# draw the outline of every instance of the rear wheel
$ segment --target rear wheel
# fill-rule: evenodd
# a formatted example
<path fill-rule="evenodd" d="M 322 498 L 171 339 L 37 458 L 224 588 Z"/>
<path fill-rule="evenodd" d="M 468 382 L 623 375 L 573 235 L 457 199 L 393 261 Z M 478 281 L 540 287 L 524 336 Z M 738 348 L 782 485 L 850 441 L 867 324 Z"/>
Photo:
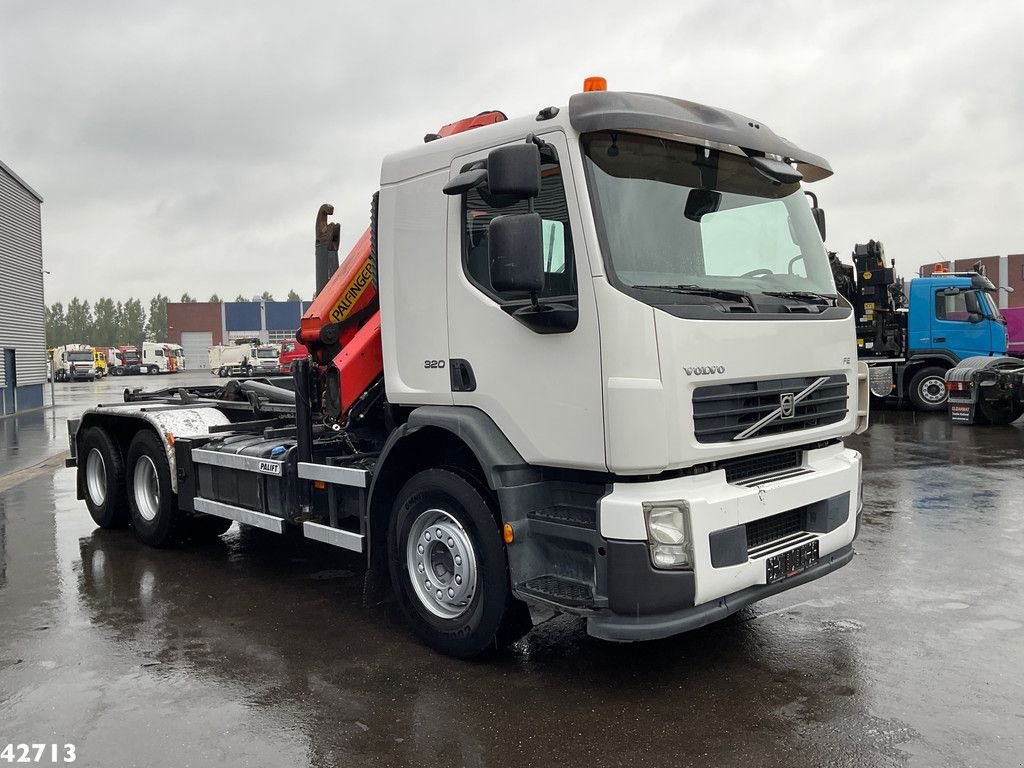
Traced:
<path fill-rule="evenodd" d="M 498 521 L 483 493 L 472 482 L 449 470 L 431 469 L 416 474 L 404 485 L 395 502 L 388 537 L 390 575 L 400 604 L 416 635 L 434 649 L 453 656 L 471 658 L 512 643 L 530 629 L 527 607 L 511 595 L 507 559 Z"/>
<path fill-rule="evenodd" d="M 181 515 L 177 509 L 176 497 L 171 488 L 170 470 L 163 444 L 153 431 L 143 430 L 136 434 L 129 447 L 127 458 L 126 482 L 131 522 L 137 536 L 143 543 L 155 547 L 165 547 L 178 541 Z"/>
<path fill-rule="evenodd" d="M 95 523 L 102 528 L 118 528 L 126 526 L 129 518 L 127 502 L 125 497 L 124 462 L 117 446 L 107 433 L 99 427 L 91 427 L 84 433 L 81 443 L 82 478 L 86 504 Z"/>
<path fill-rule="evenodd" d="M 994 425 L 1007 425 L 1019 419 L 1024 413 L 1024 403 L 1007 397 L 996 401 L 990 401 L 982 399 L 977 403 L 977 408 L 987 423 Z"/>
<path fill-rule="evenodd" d="M 916 409 L 922 411 L 938 411 L 945 408 L 948 395 L 945 384 L 945 369 L 934 366 L 929 366 L 920 370 L 912 377 L 909 387 L 909 398 Z"/>

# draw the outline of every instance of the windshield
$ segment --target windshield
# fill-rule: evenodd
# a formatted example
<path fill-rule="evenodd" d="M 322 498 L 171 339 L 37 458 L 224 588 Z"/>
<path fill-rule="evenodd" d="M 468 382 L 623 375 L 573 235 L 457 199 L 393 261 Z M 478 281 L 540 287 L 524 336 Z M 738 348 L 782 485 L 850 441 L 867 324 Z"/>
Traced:
<path fill-rule="evenodd" d="M 276 349 L 259 349 L 257 352 L 257 356 L 260 358 L 278 358 L 278 353 Z"/>
<path fill-rule="evenodd" d="M 75 362 L 87 362 L 92 363 L 94 359 L 92 352 L 74 351 L 68 354 L 68 360 Z"/>
<path fill-rule="evenodd" d="M 757 172 L 745 157 L 655 137 L 601 131 L 582 137 L 595 213 L 603 234 L 607 266 L 614 280 L 627 287 L 698 286 L 711 289 L 752 292 L 805 291 L 832 296 L 836 293 L 822 240 L 799 184 L 777 184 Z"/>
<path fill-rule="evenodd" d="M 176 358 L 183 358 L 183 349 L 175 349 L 174 348 L 173 353 Z"/>
<path fill-rule="evenodd" d="M 282 353 L 289 353 L 295 350 L 295 342 L 289 342 L 282 345 Z"/>
<path fill-rule="evenodd" d="M 119 354 L 124 362 L 136 362 L 139 360 L 138 351 L 127 351 L 119 353 Z"/>

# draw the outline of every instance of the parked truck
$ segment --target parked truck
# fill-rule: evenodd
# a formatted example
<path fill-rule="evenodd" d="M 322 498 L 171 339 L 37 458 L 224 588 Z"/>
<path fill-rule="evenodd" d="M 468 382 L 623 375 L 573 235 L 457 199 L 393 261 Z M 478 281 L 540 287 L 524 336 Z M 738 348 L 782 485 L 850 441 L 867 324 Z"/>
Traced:
<path fill-rule="evenodd" d="M 233 376 L 258 376 L 277 375 L 279 371 L 278 357 L 280 353 L 280 347 L 275 344 L 261 344 L 257 338 L 253 340 L 240 340 L 231 345 L 217 345 L 208 349 L 208 359 L 210 372 L 222 378 Z"/>
<path fill-rule="evenodd" d="M 853 249 L 853 267 L 839 263 L 833 254 L 831 258 L 838 286 L 856 311 L 858 356 L 869 365 L 871 391 L 877 397 L 893 397 L 909 401 L 917 411 L 939 411 L 946 407 L 947 392 L 945 381 L 946 372 L 962 360 L 975 356 L 991 357 L 1005 355 L 1007 346 L 1006 330 L 994 295 L 997 289 L 982 272 L 952 273 L 938 265 L 931 276 L 911 279 L 909 286 L 896 274 L 894 262 L 887 264 L 881 242 L 872 240 Z"/>
<path fill-rule="evenodd" d="M 584 616 L 589 634 L 617 642 L 659 638 L 703 626 L 766 597 L 828 574 L 850 561 L 861 512 L 862 457 L 842 441 L 867 427 L 867 370 L 857 360 L 853 311 L 838 298 L 823 243 L 824 213 L 805 196 L 800 185 L 831 175 L 827 161 L 778 136 L 759 120 L 665 96 L 591 90 L 517 120 L 494 110 L 444 126 L 424 142 L 384 158 L 367 229 L 302 317 L 297 337 L 310 354 L 296 361 L 286 387 L 253 380 L 125 394 L 125 402 L 92 407 L 68 425 L 79 496 L 102 528 L 130 524 L 141 542 L 162 548 L 188 537 L 219 535 L 234 521 L 280 534 L 293 529 L 308 538 L 363 555 L 371 573 L 385 574 L 414 632 L 432 648 L 464 658 L 511 642 L 557 611 Z M 317 257 L 338 247 L 327 204 L 317 213 Z"/>
<path fill-rule="evenodd" d="M 296 360 L 307 357 L 308 349 L 300 341 L 287 341 L 282 343 L 278 361 L 279 369 L 280 374 L 290 375 L 292 363 Z"/>
<path fill-rule="evenodd" d="M 94 362 L 97 377 L 101 378 L 107 375 L 107 363 L 105 351 L 100 347 L 93 348 Z"/>
<path fill-rule="evenodd" d="M 95 381 L 98 375 L 94 361 L 94 351 L 91 346 L 83 344 L 69 344 L 54 348 L 51 352 L 52 367 L 51 371 L 54 381 L 60 382 L 77 381 Z"/>
<path fill-rule="evenodd" d="M 183 349 L 180 345 L 162 342 L 147 342 L 142 344 L 142 369 L 148 374 L 175 373 L 184 369 L 184 362 Z"/>
<path fill-rule="evenodd" d="M 1007 355 L 1013 357 L 1024 359 L 1024 307 L 1014 307 L 1012 308 L 1001 308 L 1000 313 L 1006 323 L 1007 339 Z"/>
<path fill-rule="evenodd" d="M 141 373 L 143 370 L 138 348 L 133 345 L 120 345 L 108 349 L 106 354 L 109 374 L 116 376 L 133 375 Z"/>

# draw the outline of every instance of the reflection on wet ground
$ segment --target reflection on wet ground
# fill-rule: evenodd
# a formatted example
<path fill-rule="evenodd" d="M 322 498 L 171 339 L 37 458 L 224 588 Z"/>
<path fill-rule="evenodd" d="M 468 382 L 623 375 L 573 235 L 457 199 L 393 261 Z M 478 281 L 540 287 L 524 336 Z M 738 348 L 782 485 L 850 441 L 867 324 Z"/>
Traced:
<path fill-rule="evenodd" d="M 1024 753 L 1024 558 L 1017 543 L 1024 529 L 1023 429 L 955 429 L 943 418 L 888 410 L 876 413 L 871 433 L 854 441 L 867 458 L 865 519 L 853 564 L 828 578 L 777 596 L 710 628 L 669 640 L 625 647 L 588 639 L 579 620 L 561 617 L 538 628 L 510 653 L 483 663 L 458 662 L 436 655 L 412 640 L 391 603 L 365 606 L 359 559 L 315 543 L 233 529 L 221 542 L 174 551 L 146 550 L 127 533 L 96 531 L 75 493 L 72 470 L 49 471 L 0 494 L 0 742 L 75 742 L 82 766 L 241 765 L 729 765 L 852 766 L 1017 765 Z"/>

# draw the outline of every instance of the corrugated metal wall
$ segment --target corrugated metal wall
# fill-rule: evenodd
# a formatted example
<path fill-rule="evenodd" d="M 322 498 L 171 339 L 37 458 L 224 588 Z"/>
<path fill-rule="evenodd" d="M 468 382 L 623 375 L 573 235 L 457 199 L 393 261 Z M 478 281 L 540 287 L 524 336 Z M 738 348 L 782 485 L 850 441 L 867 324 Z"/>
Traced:
<path fill-rule="evenodd" d="M 40 201 L 0 165 L 0 348 L 15 348 L 18 386 L 41 384 L 46 381 L 45 320 L 43 286 Z M 0 387 L 6 386 L 4 370 L 0 364 Z"/>

